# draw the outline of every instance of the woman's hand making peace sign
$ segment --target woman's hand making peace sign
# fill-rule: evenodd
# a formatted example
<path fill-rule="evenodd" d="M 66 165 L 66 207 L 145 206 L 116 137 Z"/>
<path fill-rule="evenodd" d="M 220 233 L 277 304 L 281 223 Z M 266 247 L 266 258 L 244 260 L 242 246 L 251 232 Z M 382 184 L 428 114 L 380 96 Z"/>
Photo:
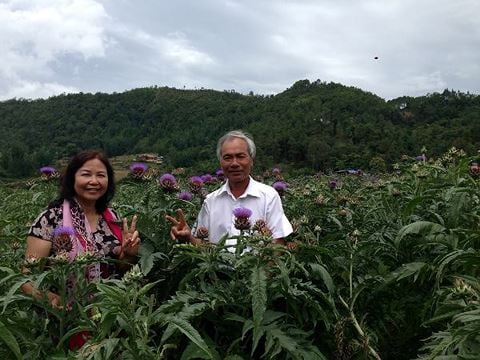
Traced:
<path fill-rule="evenodd" d="M 126 257 L 134 257 L 137 255 L 140 245 L 140 239 L 138 230 L 136 230 L 137 218 L 137 214 L 132 217 L 131 225 L 129 227 L 127 218 L 123 218 L 122 239 L 123 239 L 119 255 L 119 259 L 122 259 Z"/>

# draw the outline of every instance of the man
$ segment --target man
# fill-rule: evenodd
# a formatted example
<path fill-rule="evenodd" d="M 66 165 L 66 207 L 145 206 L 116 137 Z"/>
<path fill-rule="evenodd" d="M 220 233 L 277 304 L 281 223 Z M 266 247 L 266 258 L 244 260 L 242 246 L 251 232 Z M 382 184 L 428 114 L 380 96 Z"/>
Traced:
<path fill-rule="evenodd" d="M 235 218 L 232 211 L 236 208 L 243 207 L 252 210 L 250 220 L 252 225 L 258 220 L 264 220 L 269 228 L 276 243 L 284 244 L 284 238 L 292 232 L 292 227 L 284 213 L 280 197 L 274 188 L 256 181 L 250 175 L 256 152 L 255 144 L 249 135 L 241 131 L 231 131 L 219 139 L 217 146 L 217 156 L 227 181 L 221 188 L 207 195 L 199 214 L 195 228 L 199 229 L 204 226 L 208 230 L 210 242 L 217 243 L 224 235 L 234 236 L 240 234 L 239 230 L 235 228 Z M 179 239 L 188 241 L 193 244 L 199 244 L 202 240 L 196 237 L 186 223 L 183 212 L 180 208 L 177 212 L 178 219 L 167 215 L 167 219 L 172 223 L 171 232 L 172 239 Z"/>

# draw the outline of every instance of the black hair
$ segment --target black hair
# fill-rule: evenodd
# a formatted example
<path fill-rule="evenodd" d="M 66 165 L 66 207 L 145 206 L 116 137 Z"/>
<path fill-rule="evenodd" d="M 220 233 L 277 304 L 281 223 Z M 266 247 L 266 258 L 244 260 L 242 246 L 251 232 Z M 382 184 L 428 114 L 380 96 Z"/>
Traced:
<path fill-rule="evenodd" d="M 113 197 L 115 192 L 115 185 L 113 168 L 105 154 L 96 150 L 84 150 L 72 157 L 68 164 L 64 174 L 61 179 L 59 194 L 59 199 L 53 203 L 54 205 L 63 202 L 64 199 L 73 200 L 74 196 L 76 195 L 74 187 L 75 183 L 75 173 L 88 161 L 94 159 L 100 160 L 106 167 L 108 178 L 108 183 L 106 192 L 96 201 L 95 206 L 96 210 L 100 213 L 104 211 Z"/>

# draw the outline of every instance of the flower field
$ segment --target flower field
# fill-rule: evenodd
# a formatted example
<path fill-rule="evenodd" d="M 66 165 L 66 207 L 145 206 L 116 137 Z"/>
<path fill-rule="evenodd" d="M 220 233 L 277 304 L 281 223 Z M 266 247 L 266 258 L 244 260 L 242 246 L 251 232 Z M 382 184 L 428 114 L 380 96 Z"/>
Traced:
<path fill-rule="evenodd" d="M 480 198 L 478 173 L 462 152 L 453 149 L 439 159 L 402 159 L 395 167 L 395 173 L 376 176 L 357 172 L 290 178 L 276 169 L 262 175 L 262 181 L 274 186 L 281 193 L 285 212 L 295 229 L 286 246 L 271 244 L 270 233 L 248 223 L 248 212 L 243 210 L 242 235 L 237 237 L 237 245 L 233 250 L 226 240 L 215 246 L 206 243 L 198 246 L 177 243 L 171 240 L 166 216 L 181 207 L 193 225 L 205 194 L 220 186 L 219 178 L 152 173 L 138 164 L 131 167 L 132 176 L 120 180 L 112 207 L 124 216 L 138 215 L 143 246 L 138 264 L 121 277 L 94 283 L 85 282 L 85 267 L 96 260 L 87 255 L 71 263 L 61 257 L 24 262 L 23 253 L 28 226 L 56 195 L 57 179 L 44 176 L 21 186 L 0 186 L 0 223 L 0 359 L 9 359 L 343 359 L 480 359 Z M 32 281 L 41 289 L 55 288 L 64 300 L 64 308 L 58 310 L 24 295 L 19 289 L 25 281 Z M 71 337 L 76 333 L 84 334 L 89 342 L 76 350 Z M 67 291 L 66 282 L 75 280 L 74 291 Z M 21 273 L 22 265 L 32 270 L 28 275 Z"/>

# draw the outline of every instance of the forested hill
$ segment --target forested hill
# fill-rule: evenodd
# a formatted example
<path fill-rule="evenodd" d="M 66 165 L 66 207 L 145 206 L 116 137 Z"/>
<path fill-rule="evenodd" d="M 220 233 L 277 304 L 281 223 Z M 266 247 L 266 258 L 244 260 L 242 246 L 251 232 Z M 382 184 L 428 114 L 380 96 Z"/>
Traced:
<path fill-rule="evenodd" d="M 285 91 L 274 96 L 246 95 L 226 91 L 200 90 L 183 90 L 164 87 L 143 88 L 115 94 L 79 94 L 63 95 L 41 100 L 8 100 L 0 103 L 0 176 L 27 176 L 39 166 L 49 164 L 60 158 L 85 148 L 102 148 L 111 156 L 147 152 L 154 152 L 164 156 L 170 166 L 186 166 L 206 170 L 215 168 L 215 142 L 225 131 L 240 128 L 253 133 L 258 147 L 257 166 L 281 165 L 315 170 L 354 167 L 368 168 L 370 164 L 382 165 L 382 158 L 387 165 L 404 153 L 415 157 L 424 145 L 428 150 L 427 155 L 439 155 L 452 146 L 463 148 L 468 154 L 474 154 L 480 147 L 480 96 L 447 90 L 417 98 L 403 97 L 388 102 L 379 97 L 356 88 L 318 81 L 300 80 Z"/>

